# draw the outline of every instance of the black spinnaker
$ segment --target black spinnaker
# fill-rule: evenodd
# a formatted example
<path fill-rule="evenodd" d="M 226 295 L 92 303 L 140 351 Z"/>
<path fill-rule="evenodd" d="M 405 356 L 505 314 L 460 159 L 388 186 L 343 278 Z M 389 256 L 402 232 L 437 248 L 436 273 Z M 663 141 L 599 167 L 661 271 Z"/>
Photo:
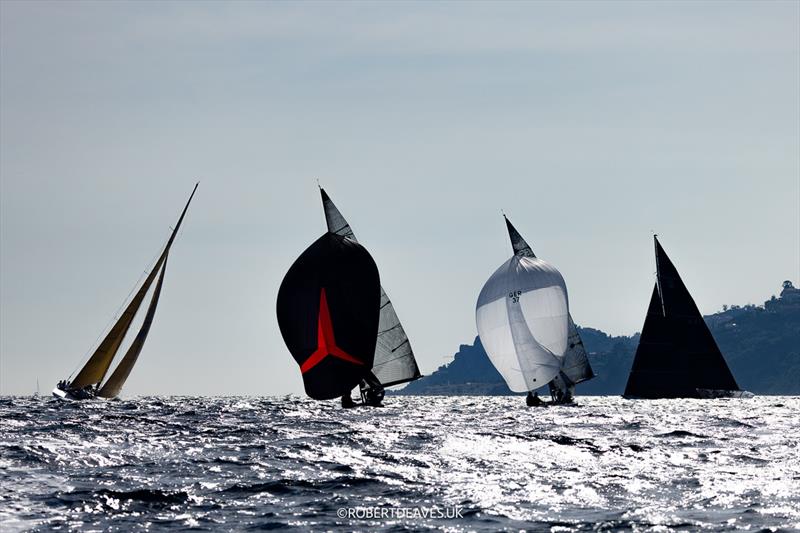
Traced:
<path fill-rule="evenodd" d="M 380 282 L 377 266 L 366 249 L 351 239 L 327 232 L 302 253 L 289 269 L 280 286 L 277 301 L 277 314 L 279 327 L 286 345 L 300 367 L 307 395 L 313 399 L 325 400 L 347 395 L 359 384 L 373 365 L 379 322 Z"/>
<path fill-rule="evenodd" d="M 624 394 L 625 397 L 649 399 L 666 398 L 696 398 L 720 396 L 737 396 L 741 394 L 739 387 L 693 299 L 681 279 L 675 267 L 654 236 L 657 276 L 639 343 Z"/>

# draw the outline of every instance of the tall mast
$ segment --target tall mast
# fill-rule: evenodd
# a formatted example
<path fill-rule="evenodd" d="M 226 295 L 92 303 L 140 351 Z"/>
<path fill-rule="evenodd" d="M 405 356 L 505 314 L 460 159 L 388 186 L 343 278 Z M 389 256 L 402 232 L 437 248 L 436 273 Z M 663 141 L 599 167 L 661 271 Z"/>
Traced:
<path fill-rule="evenodd" d="M 71 386 L 78 389 L 97 384 L 103 381 L 123 340 L 127 333 L 150 287 L 161 269 L 179 229 L 198 186 L 199 181 L 195 186 L 159 258 L 148 276 L 120 317 L 100 344 L 93 354 L 71 382 Z"/>

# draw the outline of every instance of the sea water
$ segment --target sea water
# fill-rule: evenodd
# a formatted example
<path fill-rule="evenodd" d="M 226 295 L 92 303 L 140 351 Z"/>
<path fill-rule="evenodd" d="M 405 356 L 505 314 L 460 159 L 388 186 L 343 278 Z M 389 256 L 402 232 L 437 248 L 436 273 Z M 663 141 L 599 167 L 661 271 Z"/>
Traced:
<path fill-rule="evenodd" d="M 800 397 L 758 397 L 750 399 L 630 401 L 617 397 L 579 397 L 577 407 L 526 408 L 523 397 L 389 397 L 384 408 L 341 409 L 336 401 L 317 402 L 297 397 L 153 397 L 73 403 L 47 398 L 0 398 L 0 530 L 230 530 L 300 528 L 304 530 L 403 530 L 482 531 L 512 530 L 571 531 L 600 530 L 800 530 Z"/>

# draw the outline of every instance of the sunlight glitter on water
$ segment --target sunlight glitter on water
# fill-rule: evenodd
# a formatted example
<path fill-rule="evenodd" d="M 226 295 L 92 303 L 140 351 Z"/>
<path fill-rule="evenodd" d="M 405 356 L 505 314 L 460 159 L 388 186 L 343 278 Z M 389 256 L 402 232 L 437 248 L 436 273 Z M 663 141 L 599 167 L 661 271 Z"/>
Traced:
<path fill-rule="evenodd" d="M 287 527 L 294 524 L 321 530 L 371 529 L 390 525 L 396 529 L 457 531 L 623 529 L 635 530 L 795 528 L 800 523 L 799 398 L 760 398 L 741 400 L 635 402 L 612 397 L 580 399 L 580 408 L 527 409 L 520 397 L 389 398 L 385 408 L 342 411 L 335 402 L 315 402 L 299 398 L 149 398 L 67 405 L 50 399 L 0 398 L 0 524 L 3 530 L 114 528 L 127 530 L 196 528 L 201 530 Z M 356 506 L 401 507 L 459 505 L 468 511 L 463 518 L 368 520 L 338 518 L 337 509 Z"/>

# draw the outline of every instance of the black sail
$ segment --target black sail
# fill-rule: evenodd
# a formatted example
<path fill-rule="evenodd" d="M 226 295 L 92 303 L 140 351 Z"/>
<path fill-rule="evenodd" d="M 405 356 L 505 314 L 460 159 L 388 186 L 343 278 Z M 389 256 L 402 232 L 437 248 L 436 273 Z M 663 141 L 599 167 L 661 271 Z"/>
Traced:
<path fill-rule="evenodd" d="M 316 241 L 298 257 L 285 276 L 278 292 L 277 309 L 278 324 L 285 343 L 300 367 L 307 396 L 319 400 L 331 399 L 347 394 L 356 387 L 373 365 L 377 339 L 381 291 L 378 269 L 368 251 L 353 240 L 328 232 Z"/>
<path fill-rule="evenodd" d="M 675 267 L 656 238 L 655 241 L 657 277 L 624 396 L 638 398 L 701 398 L 700 390 L 725 391 L 736 391 L 740 390 L 697 306 L 682 281 Z"/>
<path fill-rule="evenodd" d="M 516 229 L 507 217 L 504 215 L 510 240 L 512 244 L 512 248 L 515 255 L 525 257 L 536 257 L 532 249 Z"/>

